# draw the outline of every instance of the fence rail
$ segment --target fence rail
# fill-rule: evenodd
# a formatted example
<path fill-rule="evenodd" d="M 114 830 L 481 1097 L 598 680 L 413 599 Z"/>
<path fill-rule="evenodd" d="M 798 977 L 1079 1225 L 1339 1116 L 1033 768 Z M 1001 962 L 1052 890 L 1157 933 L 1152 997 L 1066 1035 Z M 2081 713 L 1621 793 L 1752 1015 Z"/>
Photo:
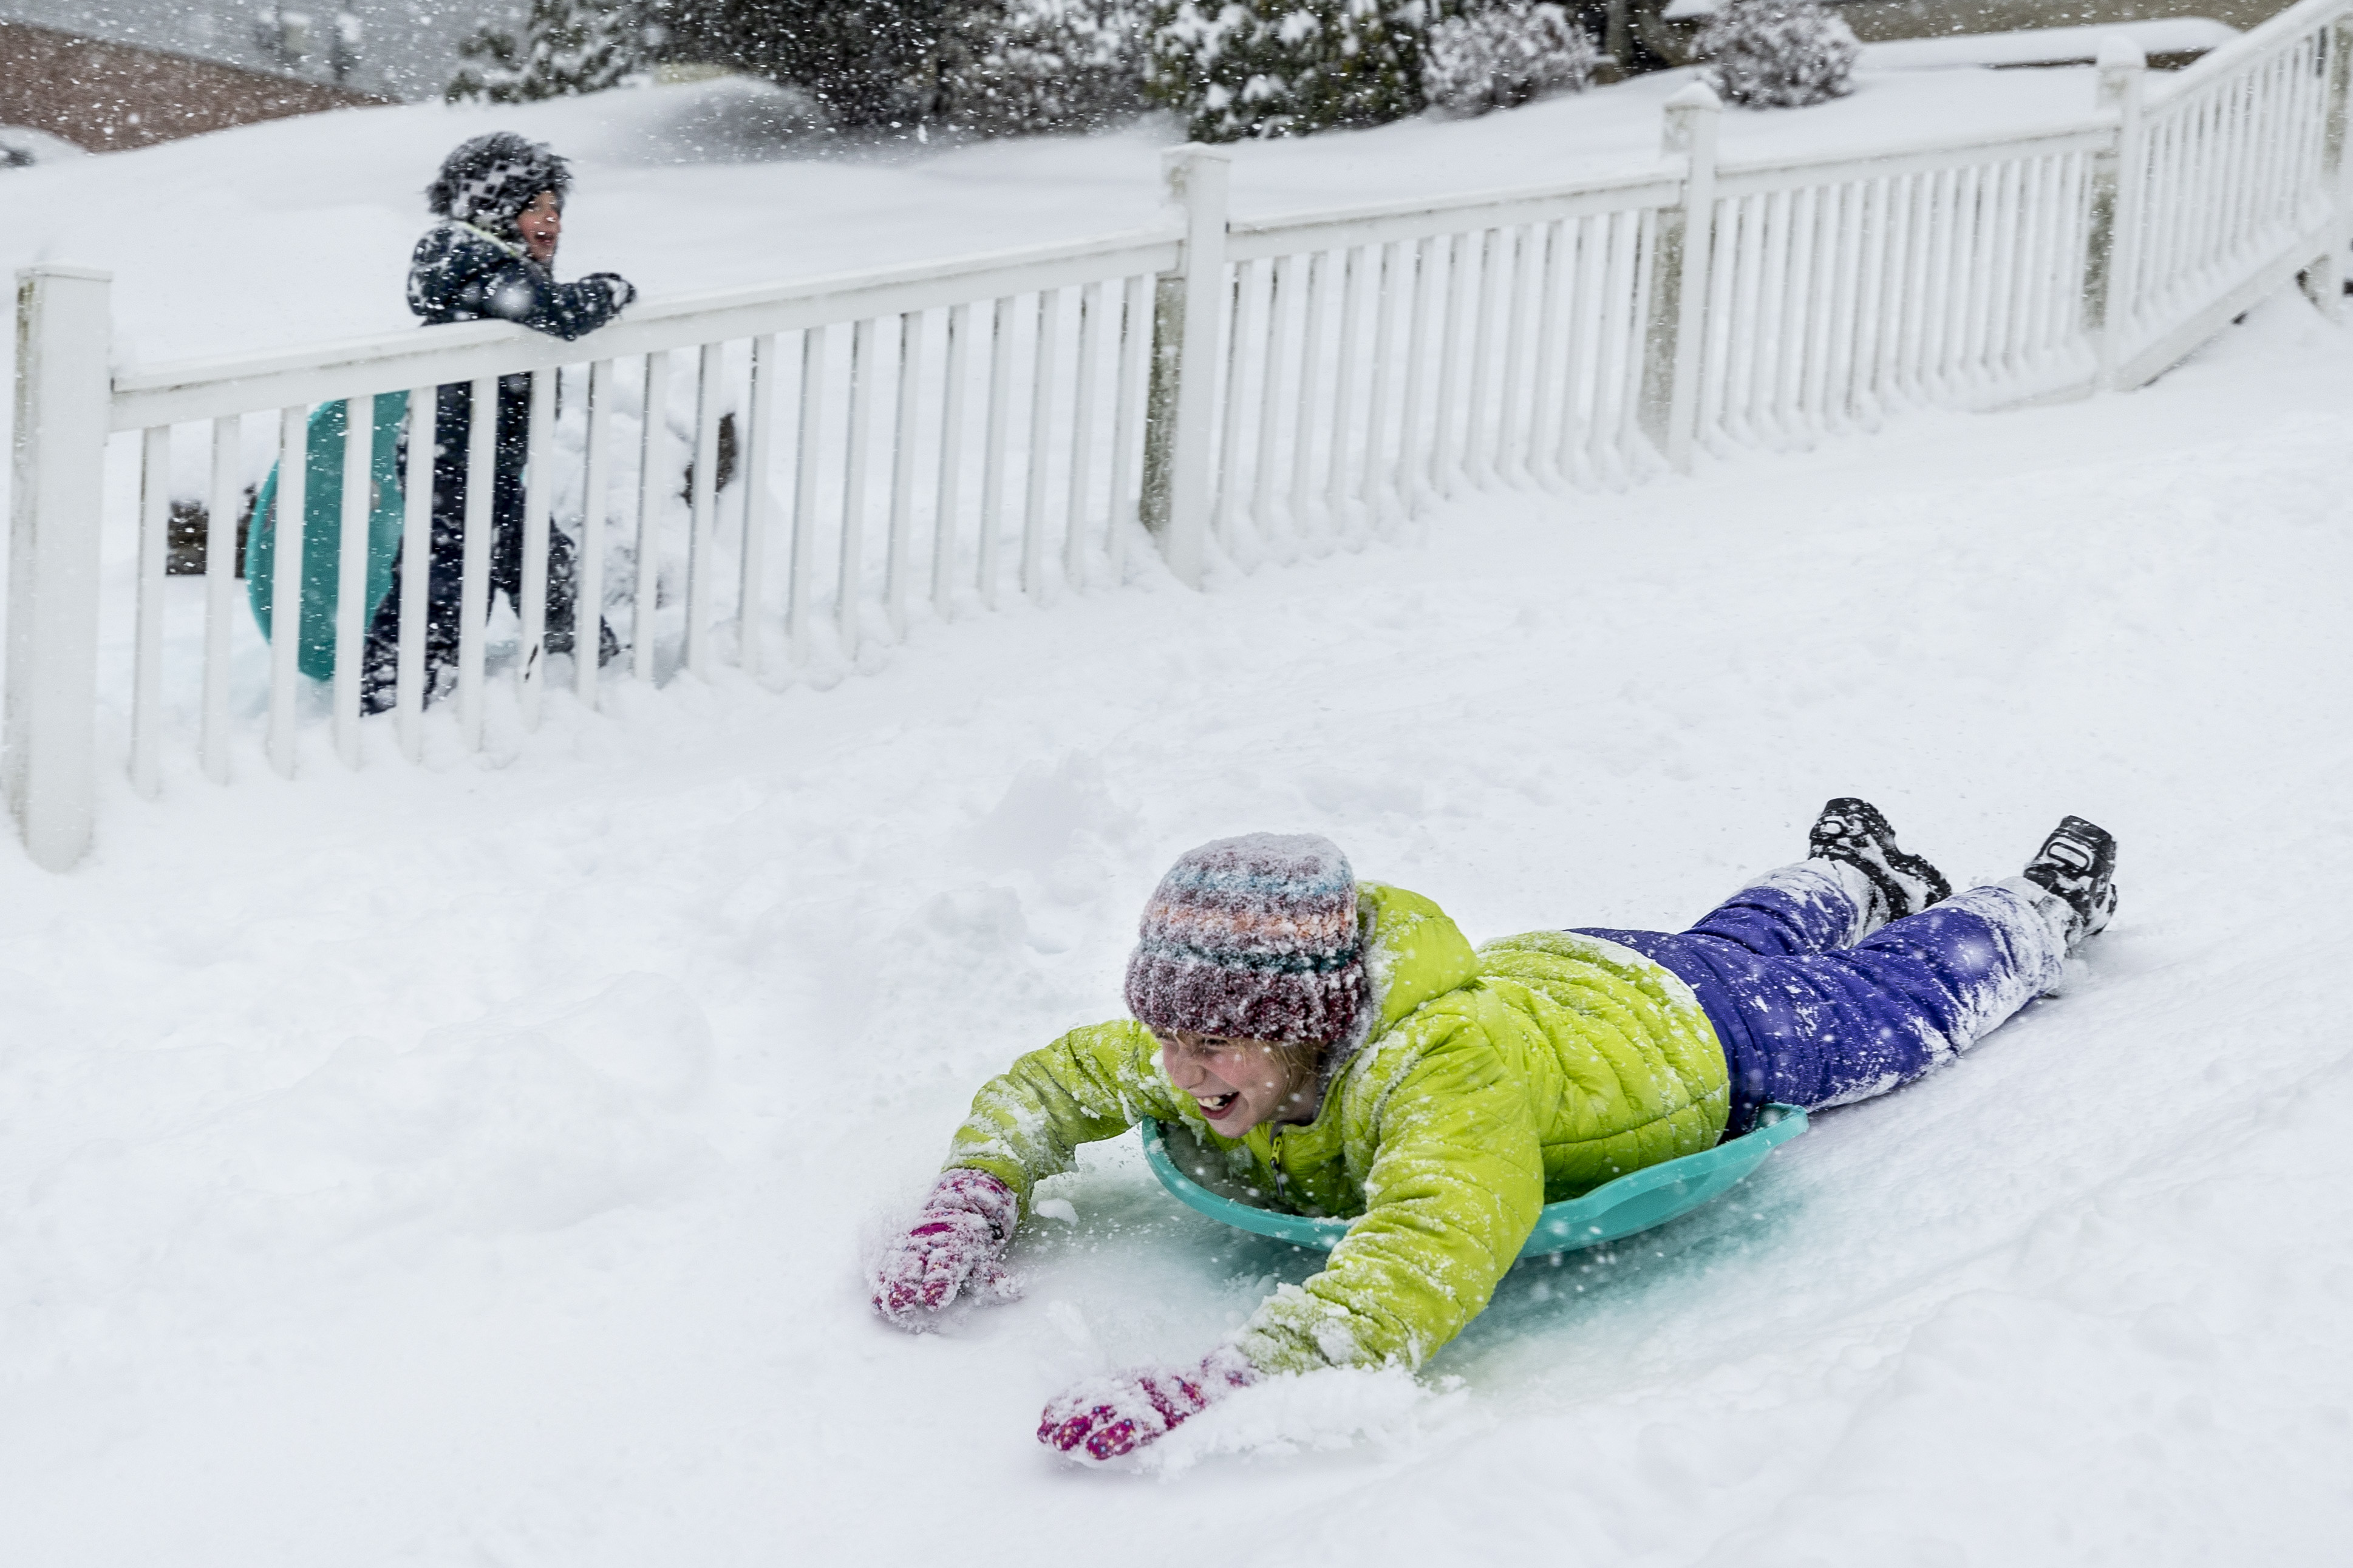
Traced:
<path fill-rule="evenodd" d="M 904 637 L 913 620 L 1116 584 L 1145 537 L 1180 580 L 1198 586 L 1212 547 L 1242 563 L 1367 535 L 1434 497 L 1485 485 L 1619 486 L 1716 454 L 1867 427 L 1909 405 L 1987 406 L 2148 381 L 2263 295 L 2299 277 L 2333 317 L 2353 223 L 2345 157 L 2353 0 L 2306 0 L 2159 87 L 2121 39 L 2102 54 L 2097 103 L 2081 124 L 1817 157 L 1721 163 L 1714 97 L 1694 85 L 1669 100 L 1660 163 L 1620 178 L 1230 223 L 1222 153 L 1172 151 L 1166 224 L 1098 239 L 647 304 L 575 343 L 488 321 L 112 374 L 106 277 L 65 266 L 20 273 L 5 736 L 0 773 L 35 860 L 68 868 L 91 835 L 108 439 L 136 433 L 140 492 L 129 670 L 131 779 L 156 794 L 170 748 L 189 742 L 206 776 L 228 778 L 237 736 L 259 727 L 269 767 L 291 775 L 305 729 L 322 724 L 345 764 L 360 763 L 380 710 L 401 752 L 420 755 L 427 706 L 447 698 L 461 744 L 481 746 L 494 693 L 529 730 L 559 672 L 586 703 L 611 679 L 854 666 L 862 647 Z M 202 512 L 209 531 L 199 585 L 174 581 L 173 518 Z M 253 545 L 226 549 L 231 520 L 250 507 Z"/>

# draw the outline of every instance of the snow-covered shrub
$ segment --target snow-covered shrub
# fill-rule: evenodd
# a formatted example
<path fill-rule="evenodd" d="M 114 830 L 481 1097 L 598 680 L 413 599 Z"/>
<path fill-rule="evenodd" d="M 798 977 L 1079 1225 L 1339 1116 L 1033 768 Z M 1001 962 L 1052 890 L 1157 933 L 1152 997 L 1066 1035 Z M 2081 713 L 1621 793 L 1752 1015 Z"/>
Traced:
<path fill-rule="evenodd" d="M 905 131 L 934 125 L 993 133 L 1092 128 L 1141 109 L 1143 7 L 1149 0 L 654 0 L 666 25 L 671 58 L 726 64 L 809 94 L 840 128 Z"/>
<path fill-rule="evenodd" d="M 1303 134 L 1333 128 L 1377 124 L 1420 112 L 1425 104 L 1421 83 L 1423 34 L 1434 6 L 1426 0 L 1158 0 L 1145 79 L 1146 95 L 1183 114 L 1193 139 L 1208 142 Z"/>
<path fill-rule="evenodd" d="M 997 0 L 971 8 L 959 24 L 960 47 L 947 51 L 939 71 L 937 116 L 954 127 L 995 134 L 1092 129 L 1132 116 L 1143 110 L 1143 14 L 1140 0 Z"/>
<path fill-rule="evenodd" d="M 446 90 L 447 100 L 512 103 L 598 91 L 617 85 L 643 67 L 643 33 L 634 0 L 534 0 L 521 35 L 484 26 L 460 45 L 461 66 Z"/>
<path fill-rule="evenodd" d="M 1554 92 L 1583 90 L 1604 58 L 1587 33 L 1558 5 L 1508 0 L 1483 9 L 1443 19 L 1431 28 L 1425 45 L 1422 82 L 1430 105 L 1453 116 L 1469 117 L 1521 104 Z"/>
<path fill-rule="evenodd" d="M 1847 23 L 1809 0 L 1729 0 L 1701 28 L 1695 42 L 1699 54 L 1708 61 L 1705 74 L 1712 86 L 1727 101 L 1752 108 L 1801 107 L 1847 94 L 1860 46 Z"/>
<path fill-rule="evenodd" d="M 668 56 L 674 59 L 723 64 L 807 92 L 821 105 L 829 122 L 846 129 L 909 129 L 938 115 L 942 61 L 954 54 L 975 0 L 666 0 L 659 9 L 668 29 Z"/>

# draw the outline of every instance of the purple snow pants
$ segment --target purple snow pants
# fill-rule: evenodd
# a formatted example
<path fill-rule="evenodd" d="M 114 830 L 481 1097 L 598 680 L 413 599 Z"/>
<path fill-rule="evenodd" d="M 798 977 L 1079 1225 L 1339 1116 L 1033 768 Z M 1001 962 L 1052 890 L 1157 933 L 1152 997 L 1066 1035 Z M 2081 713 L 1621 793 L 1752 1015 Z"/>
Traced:
<path fill-rule="evenodd" d="M 1867 1098 L 1909 1081 L 1972 1045 L 2056 981 L 2064 954 L 2063 918 L 2019 882 L 1971 889 L 1910 917 L 1871 930 L 1861 884 L 1827 862 L 1810 861 L 1779 869 L 1739 891 L 1688 931 L 1679 933 L 1588 929 L 1577 932 L 1630 947 L 1675 973 L 1695 991 L 1726 1054 L 1733 1098 L 1726 1138 L 1749 1131 L 1762 1105 L 1781 1101 L 1810 1109 Z"/>

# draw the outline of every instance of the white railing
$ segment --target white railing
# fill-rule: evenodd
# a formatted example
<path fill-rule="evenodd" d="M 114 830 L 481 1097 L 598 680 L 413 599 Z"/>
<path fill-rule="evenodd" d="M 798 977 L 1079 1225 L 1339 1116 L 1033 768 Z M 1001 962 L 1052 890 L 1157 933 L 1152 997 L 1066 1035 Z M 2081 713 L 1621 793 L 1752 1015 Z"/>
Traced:
<path fill-rule="evenodd" d="M 1495 481 L 1613 485 L 1641 476 L 1660 461 L 1640 430 L 1645 324 L 1661 213 L 1681 198 L 1682 170 L 1557 190 L 1511 193 L 1230 226 L 1215 521 L 1220 542 L 1231 552 L 1290 549 L 1326 532 L 1366 531 L 1432 494 Z"/>
<path fill-rule="evenodd" d="M 109 375 L 107 279 L 59 266 L 20 273 L 5 742 L 8 793 L 37 861 L 69 866 L 90 837 L 100 665 L 101 482 L 110 435 L 138 433 L 142 496 L 130 673 L 132 780 L 154 794 L 169 746 L 189 741 L 205 774 L 227 777 L 236 737 L 258 724 L 270 766 L 290 774 L 311 724 L 353 765 L 381 732 L 411 758 L 423 750 L 427 703 L 447 695 L 460 744 L 480 746 L 494 706 L 533 727 L 551 676 L 549 538 L 573 539 L 570 586 L 612 628 L 622 662 L 601 674 L 586 613 L 567 679 L 585 702 L 617 675 L 649 682 L 732 661 L 752 674 L 855 666 L 862 647 L 903 637 L 912 619 L 1117 584 L 1139 522 L 1181 581 L 1198 585 L 1213 545 L 1241 563 L 1370 534 L 1433 497 L 1482 485 L 1620 486 L 1711 451 L 1809 441 L 1915 405 L 1989 406 L 2146 381 L 2298 274 L 2333 315 L 2353 221 L 2344 153 L 2353 0 L 2307 0 L 2154 90 L 2129 44 L 2102 57 L 2100 102 L 2081 125 L 1826 158 L 1721 163 L 1715 99 L 1696 86 L 1670 100 L 1662 163 L 1630 177 L 1257 222 L 1228 222 L 1223 154 L 1196 147 L 1170 153 L 1171 218 L 1155 230 L 912 268 L 647 304 L 575 344 L 489 322 Z M 216 544 L 273 457 L 282 481 L 275 515 L 306 518 L 304 454 L 321 408 L 343 442 L 327 680 L 304 679 L 299 636 L 262 642 L 239 598 L 233 551 L 209 549 L 201 590 L 166 570 L 173 500 L 200 496 Z M 459 562 L 456 638 L 429 626 L 436 386 L 470 383 L 475 410 L 494 406 L 500 377 L 530 378 L 513 618 L 491 637 L 495 484 L 474 482 L 440 557 Z M 363 721 L 371 513 L 381 518 L 396 419 L 406 461 L 396 482 L 400 575 L 389 730 Z M 304 528 L 277 528 L 266 605 L 302 604 Z M 494 420 L 475 419 L 464 466 L 479 479 L 495 468 Z"/>
<path fill-rule="evenodd" d="M 281 516 L 299 516 L 312 405 L 345 405 L 332 682 L 323 696 L 340 754 L 358 760 L 365 605 L 371 416 L 356 411 L 385 394 L 406 397 L 396 733 L 402 751 L 417 755 L 429 684 L 427 621 L 436 384 L 470 383 L 475 409 L 493 406 L 501 376 L 530 376 L 530 412 L 517 643 L 509 660 L 522 724 L 534 725 L 547 675 L 548 534 L 560 500 L 578 540 L 576 599 L 617 625 L 631 677 L 707 671 L 720 649 L 754 674 L 776 655 L 805 664 L 818 643 L 850 661 L 867 638 L 902 635 L 915 598 L 948 616 L 965 591 L 993 605 L 1010 556 L 1025 592 L 1043 594 L 1050 574 L 1081 587 L 1095 560 L 1114 573 L 1141 441 L 1140 397 L 1146 281 L 1177 264 L 1174 234 L 1132 236 L 868 277 L 674 300 L 634 313 L 575 345 L 497 323 L 402 332 L 300 353 L 151 368 L 114 377 L 109 426 L 143 434 L 142 531 L 132 728 L 132 776 L 152 794 L 170 707 L 164 693 L 165 647 L 203 646 L 196 730 L 206 773 L 227 775 L 236 606 L 229 550 L 209 551 L 201 637 L 175 637 L 166 569 L 166 519 L 178 431 L 209 458 L 208 517 L 227 520 L 238 511 L 252 415 L 275 423 Z M 454 709 L 466 744 L 481 743 L 488 684 L 493 484 L 468 485 Z M 274 767 L 290 773 L 307 697 L 297 666 L 300 638 L 271 642 L 266 748 Z M 273 529 L 272 604 L 296 599 L 305 530 Z M 723 517 L 718 484 L 725 425 L 737 424 L 741 503 Z M 495 421 L 472 419 L 469 472 L 492 471 Z M 599 660 L 575 657 L 571 679 L 585 701 L 596 698 Z M 607 595 L 608 544 L 628 574 Z M 557 426 L 558 405 L 569 405 L 572 441 Z M 780 498 L 765 480 L 787 472 Z"/>
<path fill-rule="evenodd" d="M 2102 56 L 2103 100 L 2120 118 L 2115 179 L 2116 237 L 2103 364 L 2112 384 L 2134 386 L 2160 373 L 2248 307 L 2294 277 L 2309 258 L 2326 255 L 2328 289 L 2338 289 L 2345 240 L 2344 154 L 2348 68 L 2353 67 L 2353 40 L 2342 5 L 2296 5 L 2182 72 L 2160 96 L 2148 94 L 2137 56 L 2122 52 Z"/>
<path fill-rule="evenodd" d="M 1850 425 L 1871 426 L 1889 409 L 1915 405 L 1968 405 L 2012 401 L 2085 380 L 2094 362 L 2078 314 L 2084 268 L 2092 163 L 2108 132 L 2087 129 L 1888 153 L 1874 158 L 1722 170 L 1718 175 L 1698 423 L 1699 439 L 1713 447 L 1804 439 Z"/>

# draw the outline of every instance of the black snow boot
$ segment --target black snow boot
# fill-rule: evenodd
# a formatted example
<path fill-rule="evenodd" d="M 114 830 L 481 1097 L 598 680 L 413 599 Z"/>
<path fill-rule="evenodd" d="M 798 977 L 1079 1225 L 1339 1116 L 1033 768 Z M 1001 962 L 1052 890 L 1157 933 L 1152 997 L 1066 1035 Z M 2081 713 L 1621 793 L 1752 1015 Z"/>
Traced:
<path fill-rule="evenodd" d="M 2069 948 L 2104 929 L 2115 912 L 2117 898 L 2114 881 L 2117 844 L 2111 834 L 2089 821 L 2071 815 L 2063 817 L 2022 871 L 2025 879 L 2065 901 L 2070 910 Z"/>
<path fill-rule="evenodd" d="M 1828 802 L 1809 834 L 1810 857 L 1845 862 L 1860 869 L 1871 882 L 1880 906 L 1871 912 L 1881 922 L 1914 915 L 1951 894 L 1950 881 L 1926 858 L 1899 849 L 1892 826 L 1875 806 L 1856 797 L 1838 797 Z"/>

